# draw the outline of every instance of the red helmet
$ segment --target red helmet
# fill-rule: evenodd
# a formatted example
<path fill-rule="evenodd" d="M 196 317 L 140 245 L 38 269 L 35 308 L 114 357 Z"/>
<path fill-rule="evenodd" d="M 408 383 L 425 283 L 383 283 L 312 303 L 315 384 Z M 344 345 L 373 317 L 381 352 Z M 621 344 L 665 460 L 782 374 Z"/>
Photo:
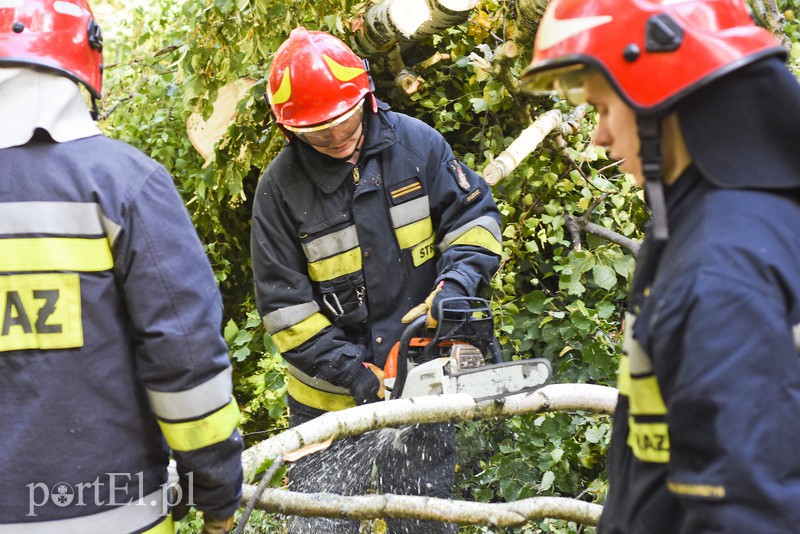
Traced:
<path fill-rule="evenodd" d="M 536 35 L 532 63 L 522 74 L 523 89 L 534 92 L 553 89 L 554 84 L 573 85 L 581 79 L 569 76 L 590 67 L 604 74 L 624 100 L 638 112 L 652 112 L 662 110 L 692 91 L 727 73 L 767 56 L 785 55 L 785 51 L 770 33 L 754 24 L 744 0 L 553 0 L 547 7 Z"/>
<path fill-rule="evenodd" d="M 84 0 L 16 0 L 0 4 L 0 65 L 34 65 L 53 70 L 86 86 L 95 99 L 101 98 L 102 82 L 102 38 L 99 25 L 95 22 L 90 8 Z"/>
<path fill-rule="evenodd" d="M 289 39 L 282 44 L 277 51 L 270 69 L 267 90 L 270 105 L 278 123 L 290 129 L 316 125 L 330 121 L 351 110 L 367 96 L 371 94 L 370 79 L 363 62 L 345 43 L 325 32 L 307 30 L 303 26 L 292 30 Z M 373 98 L 373 111 L 376 105 Z"/>

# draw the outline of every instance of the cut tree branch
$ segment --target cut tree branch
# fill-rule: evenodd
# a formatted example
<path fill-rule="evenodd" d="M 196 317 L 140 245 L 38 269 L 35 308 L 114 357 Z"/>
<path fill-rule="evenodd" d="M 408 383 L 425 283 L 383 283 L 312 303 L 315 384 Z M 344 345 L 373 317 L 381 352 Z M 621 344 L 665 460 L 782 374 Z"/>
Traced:
<path fill-rule="evenodd" d="M 487 401 L 476 401 L 467 394 L 456 394 L 400 399 L 370 404 L 324 414 L 308 422 L 289 429 L 244 451 L 242 458 L 245 480 L 252 481 L 258 473 L 260 466 L 281 454 L 287 454 L 308 445 L 321 442 L 330 438 L 337 439 L 362 434 L 368 431 L 386 427 L 395 427 L 415 423 L 433 423 L 505 417 L 526 413 L 553 411 L 570 411 L 585 410 L 611 414 L 616 403 L 617 390 L 610 387 L 586 384 L 551 384 L 533 392 Z"/>
<path fill-rule="evenodd" d="M 494 185 L 506 177 L 529 155 L 537 148 L 548 135 L 554 131 L 564 135 L 563 125 L 570 127 L 579 123 L 586 111 L 586 106 L 578 106 L 565 121 L 560 110 L 553 110 L 543 113 L 514 140 L 508 148 L 503 151 L 490 163 L 483 169 L 483 176 L 489 185 Z"/>
<path fill-rule="evenodd" d="M 588 525 L 597 525 L 603 506 L 575 499 L 556 497 L 535 497 L 508 503 L 484 503 L 450 500 L 437 498 L 388 494 L 381 495 L 347 496 L 325 493 L 309 494 L 276 489 L 267 489 L 255 503 L 256 508 L 273 513 L 311 517 L 326 517 L 356 520 L 384 518 L 415 518 L 423 520 L 492 526 L 515 527 L 522 526 L 531 520 L 549 518 L 568 520 Z M 255 486 L 243 485 L 243 500 L 249 500 L 255 493 Z"/>
<path fill-rule="evenodd" d="M 520 414 L 553 411 L 589 411 L 611 414 L 616 404 L 617 392 L 615 388 L 586 384 L 552 384 L 533 392 L 480 402 L 465 394 L 458 394 L 400 399 L 360 406 L 336 412 L 329 412 L 315 419 L 287 430 L 246 450 L 243 455 L 243 467 L 246 480 L 252 481 L 258 473 L 258 468 L 266 462 L 315 443 L 357 435 L 380 428 L 401 426 L 407 424 L 444 422 L 507 417 Z M 507 503 L 480 503 L 415 496 L 383 495 L 361 496 L 345 496 L 330 494 L 307 494 L 278 489 L 266 489 L 260 497 L 255 494 L 260 488 L 246 483 L 243 487 L 243 502 L 269 512 L 304 516 L 365 519 L 411 517 L 428 520 L 498 526 L 519 526 L 531 520 L 548 517 L 575 521 L 584 524 L 595 525 L 599 519 L 602 506 L 575 499 L 551 497 L 538 497 Z"/>

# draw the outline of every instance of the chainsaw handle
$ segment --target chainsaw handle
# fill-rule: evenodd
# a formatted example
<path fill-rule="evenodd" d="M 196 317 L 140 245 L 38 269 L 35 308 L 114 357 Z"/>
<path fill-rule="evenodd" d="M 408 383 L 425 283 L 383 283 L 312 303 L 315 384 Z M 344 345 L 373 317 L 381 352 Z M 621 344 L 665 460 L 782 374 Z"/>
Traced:
<path fill-rule="evenodd" d="M 399 399 L 402 395 L 408 371 L 408 354 L 411 341 L 417 333 L 425 324 L 428 315 L 422 315 L 415 319 L 406 327 L 401 336 L 397 360 L 397 373 L 391 395 L 392 399 Z"/>

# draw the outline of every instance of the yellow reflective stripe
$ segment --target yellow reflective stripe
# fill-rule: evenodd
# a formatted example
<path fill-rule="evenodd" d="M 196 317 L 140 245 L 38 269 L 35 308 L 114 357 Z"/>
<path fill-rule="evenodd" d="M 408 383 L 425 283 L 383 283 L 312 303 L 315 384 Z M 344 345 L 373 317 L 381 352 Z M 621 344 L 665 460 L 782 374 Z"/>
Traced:
<path fill-rule="evenodd" d="M 43 273 L 0 276 L 0 352 L 33 349 L 63 349 L 83 347 L 84 339 L 82 325 L 82 305 L 79 274 L 73 273 Z"/>
<path fill-rule="evenodd" d="M 291 88 L 290 71 L 289 67 L 286 67 L 283 74 L 279 87 L 273 92 L 269 92 L 270 102 L 273 105 L 278 105 L 283 104 L 289 100 L 292 90 Z"/>
<path fill-rule="evenodd" d="M 142 532 L 141 534 L 175 534 L 175 528 L 173 519 L 171 515 L 165 517 L 163 521 L 151 528 Z"/>
<path fill-rule="evenodd" d="M 719 499 L 725 498 L 726 490 L 724 486 L 718 485 L 696 484 L 690 484 L 678 483 L 667 481 L 667 487 L 674 494 L 696 497 Z"/>
<path fill-rule="evenodd" d="M 107 270 L 113 268 L 113 260 L 108 240 L 104 237 L 95 239 L 83 238 L 34 238 L 0 239 L 0 271 L 49 271 L 53 270 L 86 272 Z"/>
<path fill-rule="evenodd" d="M 218 443 L 228 439 L 237 427 L 240 417 L 239 408 L 234 398 L 225 407 L 204 418 L 193 421 L 174 423 L 159 420 L 158 422 L 169 446 L 175 451 L 192 451 Z"/>
<path fill-rule="evenodd" d="M 418 244 L 433 234 L 432 222 L 429 216 L 426 218 L 394 230 L 395 232 L 401 249 L 406 249 Z"/>
<path fill-rule="evenodd" d="M 477 226 L 464 233 L 452 242 L 450 246 L 457 245 L 468 245 L 482 247 L 497 255 L 501 255 L 503 250 L 502 245 L 490 231 L 480 226 Z"/>
<path fill-rule="evenodd" d="M 620 359 L 617 380 L 617 388 L 622 396 L 630 396 L 630 383 L 629 360 L 628 356 L 624 355 Z"/>
<path fill-rule="evenodd" d="M 318 312 L 310 316 L 304 320 L 288 328 L 271 335 L 271 337 L 276 346 L 281 353 L 291 350 L 312 338 L 325 328 L 331 325 L 331 322 L 322 314 Z"/>
<path fill-rule="evenodd" d="M 431 235 L 430 237 L 422 242 L 411 250 L 413 265 L 417 267 L 434 258 L 436 249 L 434 242 L 435 236 Z"/>
<path fill-rule="evenodd" d="M 366 72 L 363 68 L 355 67 L 350 67 L 337 62 L 337 61 L 325 54 L 321 54 L 324 60 L 330 70 L 339 81 L 346 82 L 351 80 Z"/>
<path fill-rule="evenodd" d="M 629 417 L 629 432 L 627 443 L 636 457 L 643 461 L 657 463 L 668 463 L 670 455 L 670 448 L 668 432 L 668 428 L 666 423 L 655 423 L 637 422 L 634 417 Z"/>
<path fill-rule="evenodd" d="M 630 412 L 634 415 L 663 415 L 667 413 L 666 407 L 660 392 L 660 388 L 655 376 L 651 375 L 643 378 L 631 377 L 629 386 L 630 388 Z"/>
<path fill-rule="evenodd" d="M 329 280 L 353 273 L 362 269 L 362 258 L 360 246 L 349 251 L 331 257 L 326 259 L 308 264 L 309 274 L 311 280 L 316 282 Z"/>
<path fill-rule="evenodd" d="M 349 395 L 341 395 L 322 391 L 311 387 L 303 383 L 291 374 L 288 374 L 287 389 L 290 396 L 299 402 L 305 405 L 319 410 L 330 411 L 337 411 L 356 406 L 355 400 Z"/>

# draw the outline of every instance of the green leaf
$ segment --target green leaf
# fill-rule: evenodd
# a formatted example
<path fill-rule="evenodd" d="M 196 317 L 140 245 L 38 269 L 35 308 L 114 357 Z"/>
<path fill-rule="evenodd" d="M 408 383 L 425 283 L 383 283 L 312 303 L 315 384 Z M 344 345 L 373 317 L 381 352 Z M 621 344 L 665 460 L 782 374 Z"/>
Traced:
<path fill-rule="evenodd" d="M 600 287 L 607 290 L 613 289 L 617 282 L 617 279 L 615 270 L 605 265 L 595 265 L 592 270 L 594 282 Z"/>
<path fill-rule="evenodd" d="M 225 340 L 229 345 L 233 340 L 239 330 L 236 324 L 232 318 L 225 325 L 223 334 Z"/>
<path fill-rule="evenodd" d="M 555 480 L 555 475 L 552 471 L 548 470 L 543 474 L 539 488 L 540 492 L 548 491 L 552 488 Z"/>

